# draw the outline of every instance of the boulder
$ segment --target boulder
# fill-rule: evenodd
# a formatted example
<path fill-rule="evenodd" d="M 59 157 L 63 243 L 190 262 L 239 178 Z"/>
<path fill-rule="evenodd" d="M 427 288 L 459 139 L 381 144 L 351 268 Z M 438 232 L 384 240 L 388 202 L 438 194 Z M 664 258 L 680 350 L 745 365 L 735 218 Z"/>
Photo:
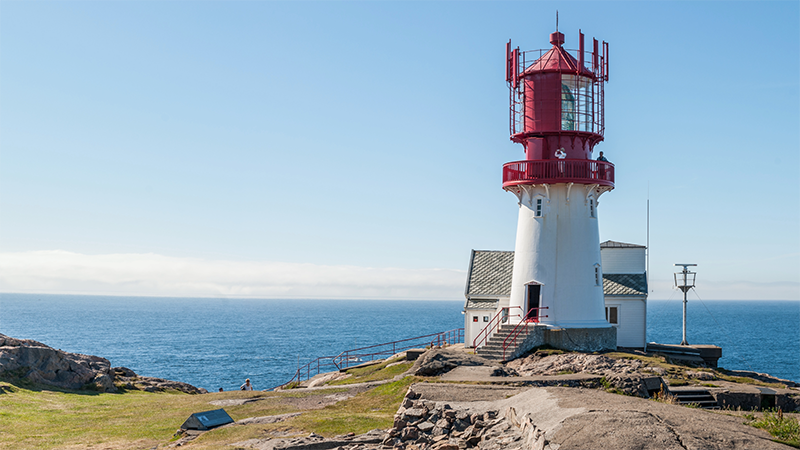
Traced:
<path fill-rule="evenodd" d="M 65 389 L 75 390 L 88 388 L 104 392 L 115 392 L 114 377 L 110 363 L 107 359 L 95 356 L 64 352 L 50 347 L 37 341 L 24 339 L 17 339 L 0 334 L 0 376 L 9 379 L 23 379 L 34 383 L 48 385 Z"/>
<path fill-rule="evenodd" d="M 61 351 L 34 340 L 18 339 L 0 334 L 0 377 L 10 381 L 23 380 L 34 383 L 70 390 L 89 389 L 101 392 L 118 392 L 119 387 L 142 390 L 153 392 L 168 390 L 177 390 L 188 393 L 206 393 L 207 391 L 185 383 L 150 377 L 139 377 L 130 369 L 123 367 L 111 368 L 110 362 L 105 358 Z"/>

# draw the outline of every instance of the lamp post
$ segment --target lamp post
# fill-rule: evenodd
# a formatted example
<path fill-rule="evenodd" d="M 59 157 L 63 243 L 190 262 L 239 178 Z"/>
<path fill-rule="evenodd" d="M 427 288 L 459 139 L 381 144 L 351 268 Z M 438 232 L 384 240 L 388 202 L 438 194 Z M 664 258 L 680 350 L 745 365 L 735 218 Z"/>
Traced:
<path fill-rule="evenodd" d="M 687 304 L 687 291 L 695 287 L 695 280 L 696 272 L 692 272 L 688 270 L 688 267 L 693 267 L 698 265 L 696 264 L 675 264 L 675 266 L 683 266 L 683 271 L 674 273 L 675 287 L 683 292 L 683 324 L 682 341 L 679 345 L 688 345 L 686 337 L 686 326 Z"/>

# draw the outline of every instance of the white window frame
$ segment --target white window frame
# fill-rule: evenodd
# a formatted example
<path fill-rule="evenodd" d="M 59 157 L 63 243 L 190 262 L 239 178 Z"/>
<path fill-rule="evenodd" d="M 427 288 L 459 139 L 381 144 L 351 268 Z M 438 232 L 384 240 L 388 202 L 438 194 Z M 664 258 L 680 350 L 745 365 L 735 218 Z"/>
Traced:
<path fill-rule="evenodd" d="M 543 217 L 546 213 L 547 203 L 548 203 L 546 197 L 540 194 L 536 194 L 531 200 L 531 207 L 534 217 L 539 218 Z"/>
<path fill-rule="evenodd" d="M 610 324 L 614 326 L 619 326 L 620 324 L 620 315 L 621 309 L 619 304 L 615 304 L 611 305 L 606 305 L 605 308 L 605 313 L 606 321 Z M 616 310 L 616 321 L 617 322 L 613 323 L 609 320 L 610 316 L 610 310 L 612 309 Z"/>

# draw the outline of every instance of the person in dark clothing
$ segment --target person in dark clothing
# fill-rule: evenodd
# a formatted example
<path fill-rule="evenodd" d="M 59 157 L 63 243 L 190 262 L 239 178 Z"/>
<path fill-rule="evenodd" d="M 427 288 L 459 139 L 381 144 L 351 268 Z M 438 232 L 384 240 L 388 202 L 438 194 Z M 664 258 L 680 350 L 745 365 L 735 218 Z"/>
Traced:
<path fill-rule="evenodd" d="M 606 165 L 604 164 L 598 164 L 598 169 L 599 179 L 604 180 L 606 177 Z M 609 162 L 604 156 L 604 152 L 600 151 L 598 156 L 597 161 L 604 162 Z"/>

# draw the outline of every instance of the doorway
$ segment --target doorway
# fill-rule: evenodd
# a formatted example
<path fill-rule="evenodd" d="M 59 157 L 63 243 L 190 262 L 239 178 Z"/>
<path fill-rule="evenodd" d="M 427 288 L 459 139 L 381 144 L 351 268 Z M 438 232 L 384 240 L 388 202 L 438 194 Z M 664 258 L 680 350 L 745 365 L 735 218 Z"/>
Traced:
<path fill-rule="evenodd" d="M 525 321 L 539 322 L 539 313 L 541 294 L 541 284 L 526 284 L 526 305 L 525 309 L 526 313 Z"/>

